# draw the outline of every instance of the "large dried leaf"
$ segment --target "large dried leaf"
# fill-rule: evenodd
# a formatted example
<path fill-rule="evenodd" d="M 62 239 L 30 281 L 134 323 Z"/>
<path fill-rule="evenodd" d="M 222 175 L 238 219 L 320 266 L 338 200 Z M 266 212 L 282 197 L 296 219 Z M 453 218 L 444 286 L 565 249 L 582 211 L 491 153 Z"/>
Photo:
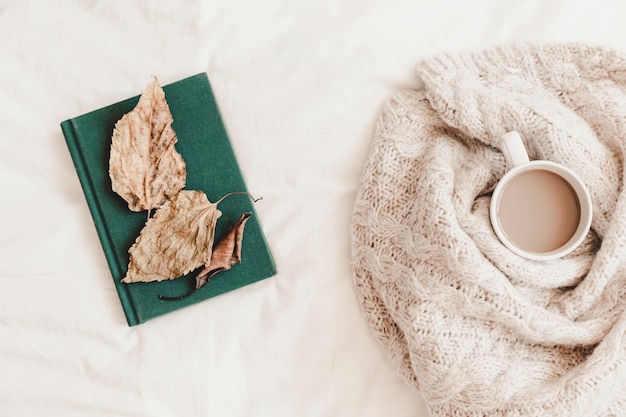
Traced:
<path fill-rule="evenodd" d="M 185 186 L 186 176 L 185 162 L 174 146 L 177 141 L 176 135 L 171 125 L 173 120 L 163 91 L 155 76 L 151 84 L 147 86 L 135 108 L 120 119 L 116 124 L 113 133 L 109 164 L 109 171 L 113 190 L 126 200 L 131 211 L 149 210 L 160 207 L 169 198 L 173 197 Z"/>
<path fill-rule="evenodd" d="M 126 283 L 159 281 L 177 278 L 210 262 L 216 222 L 222 213 L 217 209 L 217 204 L 211 203 L 203 192 L 197 191 L 183 190 L 157 210 L 154 216 L 148 220 L 136 241 L 129 251 L 130 259 L 127 275 L 122 281 Z"/>

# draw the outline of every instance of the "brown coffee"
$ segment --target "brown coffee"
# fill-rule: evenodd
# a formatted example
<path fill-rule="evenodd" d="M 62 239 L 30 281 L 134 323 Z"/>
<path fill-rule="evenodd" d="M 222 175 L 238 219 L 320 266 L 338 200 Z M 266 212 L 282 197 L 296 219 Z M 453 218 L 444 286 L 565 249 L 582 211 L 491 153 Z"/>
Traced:
<path fill-rule="evenodd" d="M 497 210 L 499 222 L 504 233 L 513 244 L 526 251 L 536 253 L 545 253 L 558 249 L 567 243 L 575 233 L 579 225 L 581 217 L 580 203 L 576 193 L 565 179 L 550 171 L 542 169 L 537 169 L 524 172 L 511 180 L 503 189 Z"/>

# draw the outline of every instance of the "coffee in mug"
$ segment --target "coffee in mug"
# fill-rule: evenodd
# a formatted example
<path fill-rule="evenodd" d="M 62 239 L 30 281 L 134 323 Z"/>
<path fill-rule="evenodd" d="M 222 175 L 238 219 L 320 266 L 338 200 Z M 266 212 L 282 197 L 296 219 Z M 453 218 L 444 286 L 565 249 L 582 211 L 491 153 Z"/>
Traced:
<path fill-rule="evenodd" d="M 582 241 L 588 232 L 591 224 L 592 212 L 591 200 L 587 189 L 581 179 L 572 171 L 563 165 L 543 160 L 529 161 L 528 157 L 521 138 L 517 132 L 509 132 L 502 137 L 502 144 L 509 170 L 498 183 L 493 193 L 490 210 L 491 222 L 495 232 L 504 245 L 517 254 L 529 259 L 540 260 L 549 260 L 564 256 L 574 250 Z"/>

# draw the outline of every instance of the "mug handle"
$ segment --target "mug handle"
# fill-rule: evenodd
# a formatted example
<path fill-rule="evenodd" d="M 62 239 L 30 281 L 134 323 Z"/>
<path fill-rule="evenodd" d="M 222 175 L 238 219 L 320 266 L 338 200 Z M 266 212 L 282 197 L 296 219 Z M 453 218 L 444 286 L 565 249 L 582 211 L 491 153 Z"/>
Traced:
<path fill-rule="evenodd" d="M 510 169 L 516 166 L 529 162 L 529 158 L 527 152 L 520 135 L 515 130 L 510 132 L 506 133 L 501 137 L 502 149 L 503 154 L 504 154 L 508 169 Z"/>

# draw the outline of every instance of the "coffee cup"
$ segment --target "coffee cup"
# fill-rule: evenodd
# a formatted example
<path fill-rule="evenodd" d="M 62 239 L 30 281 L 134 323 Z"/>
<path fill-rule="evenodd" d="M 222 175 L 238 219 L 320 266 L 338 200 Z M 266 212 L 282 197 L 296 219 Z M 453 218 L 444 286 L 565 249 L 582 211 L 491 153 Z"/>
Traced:
<path fill-rule="evenodd" d="M 490 207 L 491 224 L 500 241 L 514 253 L 528 259 L 542 261 L 557 259 L 570 253 L 580 245 L 590 229 L 592 218 L 592 203 L 588 189 L 576 173 L 563 165 L 547 160 L 530 160 L 520 135 L 514 131 L 503 134 L 501 143 L 508 170 L 497 184 L 492 195 Z"/>

